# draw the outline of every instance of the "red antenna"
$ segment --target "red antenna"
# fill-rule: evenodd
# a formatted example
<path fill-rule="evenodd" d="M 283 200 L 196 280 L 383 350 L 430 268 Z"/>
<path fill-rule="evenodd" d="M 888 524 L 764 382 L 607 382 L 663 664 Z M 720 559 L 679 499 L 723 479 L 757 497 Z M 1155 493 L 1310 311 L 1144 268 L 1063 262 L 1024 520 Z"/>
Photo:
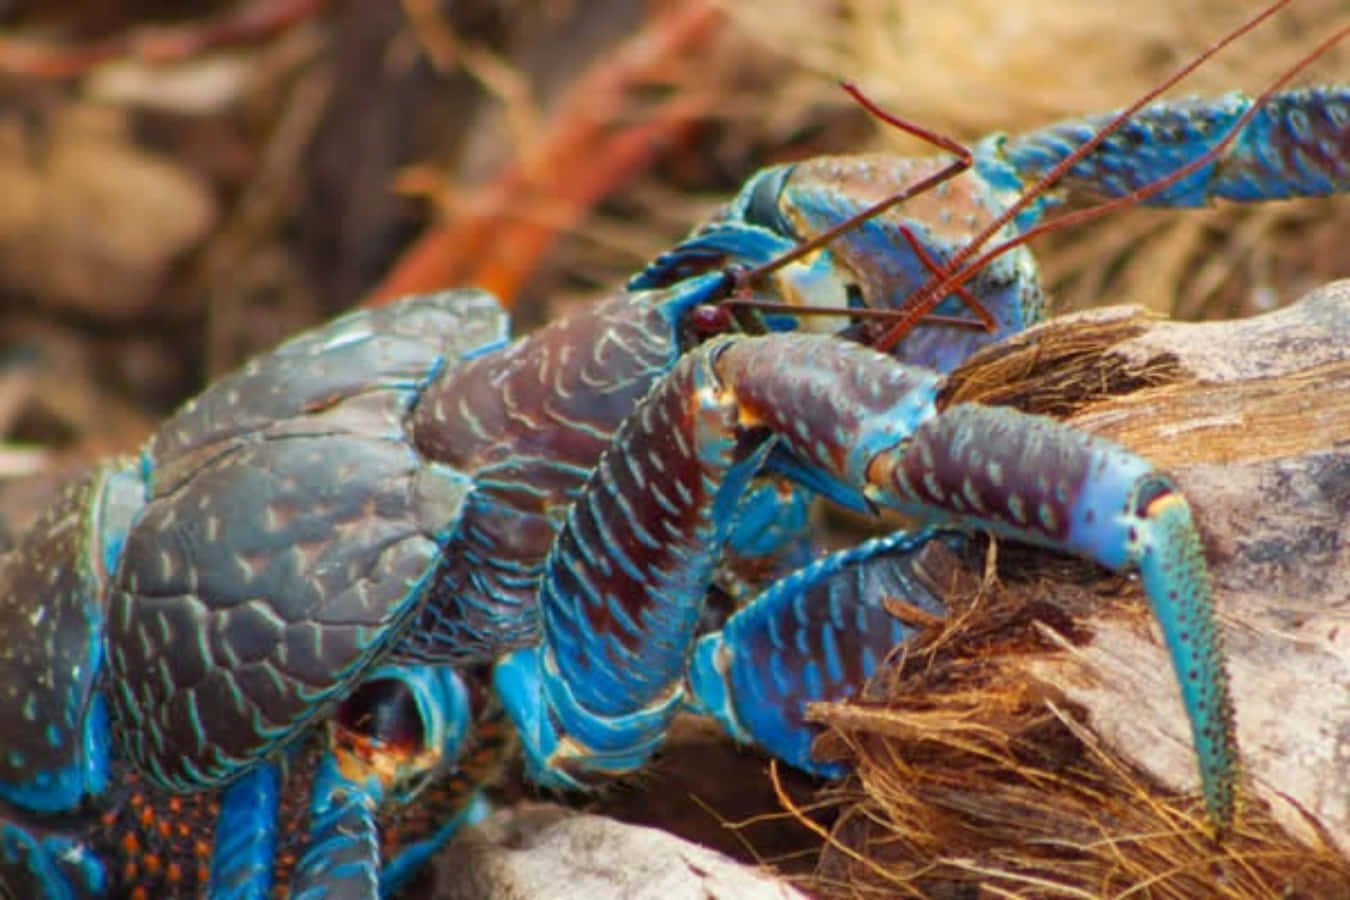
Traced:
<path fill-rule="evenodd" d="M 973 166 L 972 151 L 958 141 L 885 111 L 849 82 L 841 85 L 864 109 L 888 124 L 952 154 L 956 158 L 941 169 L 910 184 L 808 240 L 772 262 L 735 273 L 733 297 L 726 302 L 738 306 L 806 314 L 846 315 L 892 321 L 874 346 L 889 351 L 922 320 L 993 331 L 997 324 L 988 311 L 963 285 L 995 259 L 1040 234 L 1088 221 L 1121 207 L 1147 199 L 1194 173 L 1222 154 L 1271 95 L 1350 32 L 1350 25 L 1338 30 L 1271 84 L 1213 148 L 1167 177 L 1096 206 L 1058 216 L 996 246 L 981 254 L 980 250 L 998 232 L 1056 184 L 1073 167 L 1128 121 L 1135 113 L 1196 70 L 1211 57 L 1276 14 L 1293 0 L 1277 0 L 1209 47 L 1168 78 L 1135 100 L 1049 171 L 943 264 L 934 260 L 910 230 L 900 226 L 901 235 L 933 277 L 895 309 L 850 309 L 804 308 L 781 303 L 748 299 L 749 287 L 758 280 L 802 258 L 889 209 L 956 176 Z M 934 307 L 951 292 L 957 294 L 980 321 L 931 315 Z"/>
<path fill-rule="evenodd" d="M 1166 177 L 1126 194 L 1089 208 L 1058 216 L 1008 240 L 977 256 L 980 249 L 995 234 L 1062 178 L 1067 171 L 1094 150 L 1141 108 L 1177 83 L 1226 46 L 1255 28 L 1293 0 L 1278 0 L 1207 49 L 1172 76 L 1140 97 L 1049 171 L 1014 203 L 950 258 L 935 277 L 898 307 L 900 316 L 874 345 L 883 352 L 892 349 L 941 299 L 961 286 L 995 259 L 1041 234 L 1090 221 L 1118 208 L 1145 200 L 1175 184 L 1217 159 L 1231 144 L 1270 97 L 1296 75 L 1350 33 L 1350 25 L 1341 28 L 1298 61 L 1264 90 L 1217 144 L 1204 154 Z"/>

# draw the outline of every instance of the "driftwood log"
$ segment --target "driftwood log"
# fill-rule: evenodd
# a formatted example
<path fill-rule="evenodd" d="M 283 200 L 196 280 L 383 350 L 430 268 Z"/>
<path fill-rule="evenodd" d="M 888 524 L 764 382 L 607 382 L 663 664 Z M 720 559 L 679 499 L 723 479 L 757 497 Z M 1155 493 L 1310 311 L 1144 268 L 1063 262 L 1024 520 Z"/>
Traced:
<path fill-rule="evenodd" d="M 1051 414 L 1131 447 L 1173 473 L 1193 504 L 1211 564 L 1235 694 L 1244 769 L 1244 806 L 1239 827 L 1219 845 L 1208 836 L 1195 795 L 1198 781 L 1176 680 L 1135 581 L 1051 554 L 987 542 L 962 555 L 936 548 L 924 568 L 951 598 L 952 616 L 927 631 L 857 702 L 816 705 L 811 716 L 831 727 L 819 749 L 853 755 L 860 776 L 837 793 L 842 809 L 820 866 L 822 892 L 844 885 L 926 895 L 980 885 L 1024 896 L 1092 896 L 1146 886 L 1149 896 L 1350 896 L 1350 421 L 1350 282 L 1339 282 L 1276 312 L 1246 320 L 1200 324 L 1162 322 L 1134 308 L 1104 309 L 1061 318 L 990 349 L 954 374 L 944 402 L 977 400 Z M 486 858 L 498 867 L 512 855 L 484 853 L 482 833 L 470 832 L 475 851 L 449 866 L 461 879 Z"/>

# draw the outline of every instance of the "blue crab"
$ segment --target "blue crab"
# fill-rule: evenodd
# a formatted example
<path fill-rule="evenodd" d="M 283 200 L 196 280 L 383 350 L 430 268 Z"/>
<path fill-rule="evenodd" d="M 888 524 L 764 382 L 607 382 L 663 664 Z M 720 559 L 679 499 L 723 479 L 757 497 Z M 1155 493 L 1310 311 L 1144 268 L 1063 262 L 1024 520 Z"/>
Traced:
<path fill-rule="evenodd" d="M 1017 247 L 965 285 L 994 318 L 993 331 L 921 326 L 888 354 L 832 334 L 804 333 L 795 314 L 726 305 L 729 298 L 882 308 L 898 307 L 967 237 L 1105 121 L 1089 118 L 978 145 L 973 169 L 751 282 L 736 273 L 766 265 L 943 163 L 874 156 L 822 158 L 758 172 L 722 212 L 604 302 L 512 342 L 497 302 L 479 291 L 452 291 L 346 316 L 286 343 L 211 387 L 162 425 L 137 460 L 111 460 L 71 487 L 0 563 L 0 792 L 0 881 L 13 895 L 64 897 L 166 892 L 259 897 L 286 883 L 294 896 L 393 892 L 459 827 L 487 809 L 479 789 L 515 745 L 537 783 L 571 789 L 645 765 L 682 708 L 713 716 L 729 734 L 809 772 L 837 776 L 842 764 L 814 759 L 805 703 L 850 695 L 910 631 L 881 607 L 893 595 L 940 615 L 943 601 L 913 576 L 913 558 L 928 540 L 975 529 L 1067 551 L 1140 576 L 1172 655 L 1195 740 L 1207 811 L 1219 829 L 1231 822 L 1237 749 L 1205 558 L 1185 497 L 1145 459 L 1045 418 L 971 404 L 941 408 L 942 374 L 979 346 L 1034 323 L 1045 311 L 1031 256 Z M 1350 88 L 1317 88 L 1275 95 L 1216 160 L 1151 199 L 1173 206 L 1342 191 L 1350 184 Z M 1252 105 L 1235 94 L 1218 101 L 1153 104 L 1137 113 L 1006 227 L 1016 235 L 1076 191 L 1119 195 L 1201 157 Z M 900 511 L 921 524 L 833 554 L 810 557 L 804 502 L 812 492 L 855 509 Z M 727 549 L 788 569 L 712 632 L 699 634 L 700 611 Z M 964 301 L 952 295 L 937 310 L 958 316 Z"/>

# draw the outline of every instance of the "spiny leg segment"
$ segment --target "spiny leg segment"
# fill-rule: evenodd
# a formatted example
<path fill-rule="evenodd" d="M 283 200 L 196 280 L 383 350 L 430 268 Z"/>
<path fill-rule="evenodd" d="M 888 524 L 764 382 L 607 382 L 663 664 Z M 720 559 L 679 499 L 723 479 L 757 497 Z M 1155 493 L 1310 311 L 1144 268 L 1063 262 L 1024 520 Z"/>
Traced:
<path fill-rule="evenodd" d="M 496 681 L 509 713 L 520 728 L 535 777 L 554 785 L 581 786 L 590 774 L 629 771 L 647 761 L 686 696 L 685 673 L 702 599 L 729 531 L 737 500 L 774 445 L 877 508 L 889 508 L 945 528 L 978 529 L 1087 556 L 1112 569 L 1137 568 L 1165 632 L 1198 749 L 1207 810 L 1219 829 L 1231 823 L 1236 755 L 1232 711 L 1203 555 L 1184 497 L 1146 461 L 1109 442 L 1077 432 L 1050 419 L 972 405 L 937 412 L 935 400 L 941 379 L 873 351 L 828 337 L 801 334 L 714 340 L 685 357 L 645 399 L 596 469 L 558 537 L 541 594 L 543 643 L 508 656 L 496 669 Z M 794 601 L 767 600 L 732 621 L 721 640 L 747 650 L 757 638 L 736 636 L 741 627 L 766 634 L 791 618 L 782 611 L 804 594 L 782 591 Z M 696 675 L 695 702 L 721 712 L 736 706 L 719 698 L 716 681 Z M 742 732 L 772 745 L 772 727 Z M 829 692 L 822 678 L 802 693 Z"/>

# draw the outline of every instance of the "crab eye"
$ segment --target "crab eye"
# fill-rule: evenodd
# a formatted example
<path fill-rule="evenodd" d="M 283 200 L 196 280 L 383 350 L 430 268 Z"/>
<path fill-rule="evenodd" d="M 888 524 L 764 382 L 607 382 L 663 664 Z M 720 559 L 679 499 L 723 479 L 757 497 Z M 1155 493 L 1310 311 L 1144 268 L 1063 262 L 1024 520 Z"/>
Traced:
<path fill-rule="evenodd" d="M 362 683 L 340 704 L 335 717 L 338 724 L 350 734 L 363 739 L 387 752 L 410 756 L 416 755 L 425 749 L 427 741 L 425 725 L 413 691 L 403 680 L 394 678 L 377 678 Z"/>
<path fill-rule="evenodd" d="M 743 218 L 746 223 L 762 227 L 782 236 L 796 240 L 798 236 L 792 225 L 783 214 L 779 200 L 787 180 L 795 167 L 791 165 L 785 165 L 766 170 L 754 176 L 748 188 L 749 194 L 743 209 Z"/>

